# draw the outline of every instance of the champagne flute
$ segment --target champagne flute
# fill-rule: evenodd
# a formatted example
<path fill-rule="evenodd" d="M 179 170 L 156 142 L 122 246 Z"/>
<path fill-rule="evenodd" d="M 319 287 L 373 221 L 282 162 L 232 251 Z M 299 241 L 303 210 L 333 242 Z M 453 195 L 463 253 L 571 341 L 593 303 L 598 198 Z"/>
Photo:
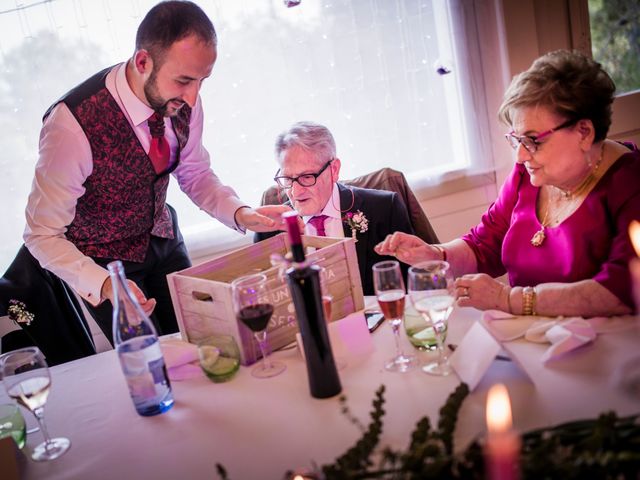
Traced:
<path fill-rule="evenodd" d="M 32 453 L 32 459 L 36 461 L 43 461 L 52 460 L 64 454 L 69 448 L 71 444 L 70 440 L 62 437 L 50 438 L 44 420 L 44 406 L 50 391 L 51 383 L 50 373 L 42 352 L 36 347 L 28 347 L 4 354 L 0 363 L 0 370 L 8 395 L 33 413 L 39 424 L 44 437 L 44 442 L 35 447 Z"/>
<path fill-rule="evenodd" d="M 324 316 L 327 324 L 331 323 L 333 295 L 330 292 L 330 278 L 332 278 L 331 272 L 325 267 L 317 265 L 319 269 L 319 273 L 321 288 L 321 294 Z M 334 359 L 337 370 L 343 370 L 347 365 L 347 361 L 343 356 L 336 354 L 336 350 L 334 348 Z"/>
<path fill-rule="evenodd" d="M 329 277 L 330 274 L 326 267 L 319 266 L 319 272 L 321 287 L 321 293 L 323 308 L 324 313 L 326 322 L 328 323 L 331 321 L 332 309 L 333 295 L 330 293 L 329 282 L 330 284 Z"/>
<path fill-rule="evenodd" d="M 444 348 L 444 335 L 446 334 L 448 319 L 451 313 L 455 299 L 453 288 L 453 277 L 448 261 L 428 261 L 417 264 L 409 269 L 408 284 L 408 290 L 409 296 L 415 308 L 422 316 L 429 326 L 433 328 L 437 343 L 438 360 L 422 366 L 424 372 L 434 375 L 445 376 L 451 373 L 452 369 Z"/>
<path fill-rule="evenodd" d="M 274 306 L 269 300 L 267 285 L 267 277 L 263 274 L 254 274 L 237 278 L 232 283 L 232 288 L 234 308 L 238 319 L 252 331 L 261 351 L 263 361 L 251 371 L 253 376 L 259 378 L 269 378 L 280 374 L 286 369 L 286 365 L 281 362 L 271 360 L 268 356 L 267 327 L 274 310 Z"/>
<path fill-rule="evenodd" d="M 416 357 L 412 355 L 405 355 L 401 348 L 399 331 L 403 320 L 405 300 L 405 289 L 400 266 L 398 261 L 383 261 L 376 263 L 373 267 L 373 271 L 374 287 L 379 305 L 385 318 L 390 321 L 394 335 L 396 355 L 385 364 L 385 368 L 389 371 L 403 373 L 413 368 L 416 364 Z"/>

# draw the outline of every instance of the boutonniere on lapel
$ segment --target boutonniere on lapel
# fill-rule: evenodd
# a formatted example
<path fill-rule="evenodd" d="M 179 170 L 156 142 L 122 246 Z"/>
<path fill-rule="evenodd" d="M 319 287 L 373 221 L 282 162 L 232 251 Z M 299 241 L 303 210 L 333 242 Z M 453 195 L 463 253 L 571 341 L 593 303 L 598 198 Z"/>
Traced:
<path fill-rule="evenodd" d="M 352 238 L 356 238 L 356 233 L 365 233 L 368 229 L 368 220 L 364 214 L 364 213 L 359 210 L 358 209 L 355 213 L 351 212 L 346 213 L 343 219 L 344 223 L 345 223 L 351 228 Z"/>
<path fill-rule="evenodd" d="M 28 326 L 34 321 L 35 315 L 27 310 L 25 303 L 14 299 L 9 299 L 9 306 L 7 310 L 8 317 L 18 325 L 22 323 Z"/>

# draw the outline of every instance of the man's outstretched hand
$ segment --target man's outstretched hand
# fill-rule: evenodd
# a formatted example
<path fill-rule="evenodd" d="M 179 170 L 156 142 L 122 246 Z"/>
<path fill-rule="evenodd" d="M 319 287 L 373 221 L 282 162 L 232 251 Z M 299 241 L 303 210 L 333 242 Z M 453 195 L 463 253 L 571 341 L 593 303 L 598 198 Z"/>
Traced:
<path fill-rule="evenodd" d="M 286 229 L 282 220 L 282 215 L 284 212 L 291 211 L 291 207 L 284 205 L 267 205 L 255 208 L 243 207 L 236 212 L 235 219 L 238 225 L 254 232 L 268 232 L 282 230 Z"/>

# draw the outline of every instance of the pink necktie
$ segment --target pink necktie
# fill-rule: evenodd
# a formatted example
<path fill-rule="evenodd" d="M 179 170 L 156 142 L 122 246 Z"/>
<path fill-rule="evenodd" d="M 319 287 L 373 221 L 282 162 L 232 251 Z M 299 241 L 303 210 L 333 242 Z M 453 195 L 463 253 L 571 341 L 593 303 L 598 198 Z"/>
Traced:
<path fill-rule="evenodd" d="M 164 123 L 164 119 L 159 113 L 155 112 L 148 120 L 149 129 L 152 137 L 148 155 L 153 165 L 156 174 L 160 174 L 168 169 L 170 158 L 170 149 L 169 144 L 164 135 L 165 126 Z"/>
<path fill-rule="evenodd" d="M 317 236 L 326 236 L 325 227 L 325 219 L 329 217 L 326 215 L 319 215 L 311 218 L 309 221 L 310 224 L 313 225 L 317 232 Z"/>

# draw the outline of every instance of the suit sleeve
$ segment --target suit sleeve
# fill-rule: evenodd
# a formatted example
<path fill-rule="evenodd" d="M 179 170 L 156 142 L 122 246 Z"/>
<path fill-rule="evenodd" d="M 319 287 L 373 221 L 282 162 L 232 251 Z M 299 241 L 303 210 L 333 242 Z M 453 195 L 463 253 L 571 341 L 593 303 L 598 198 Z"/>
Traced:
<path fill-rule="evenodd" d="M 392 202 L 390 212 L 389 224 L 391 227 L 389 233 L 400 232 L 415 234 L 413 227 L 410 220 L 408 210 L 404 203 L 397 193 L 392 193 Z"/>
<path fill-rule="evenodd" d="M 253 240 L 254 243 L 261 242 L 259 241 L 265 240 L 283 232 L 281 231 L 274 231 L 270 232 L 258 232 L 254 233 Z"/>

